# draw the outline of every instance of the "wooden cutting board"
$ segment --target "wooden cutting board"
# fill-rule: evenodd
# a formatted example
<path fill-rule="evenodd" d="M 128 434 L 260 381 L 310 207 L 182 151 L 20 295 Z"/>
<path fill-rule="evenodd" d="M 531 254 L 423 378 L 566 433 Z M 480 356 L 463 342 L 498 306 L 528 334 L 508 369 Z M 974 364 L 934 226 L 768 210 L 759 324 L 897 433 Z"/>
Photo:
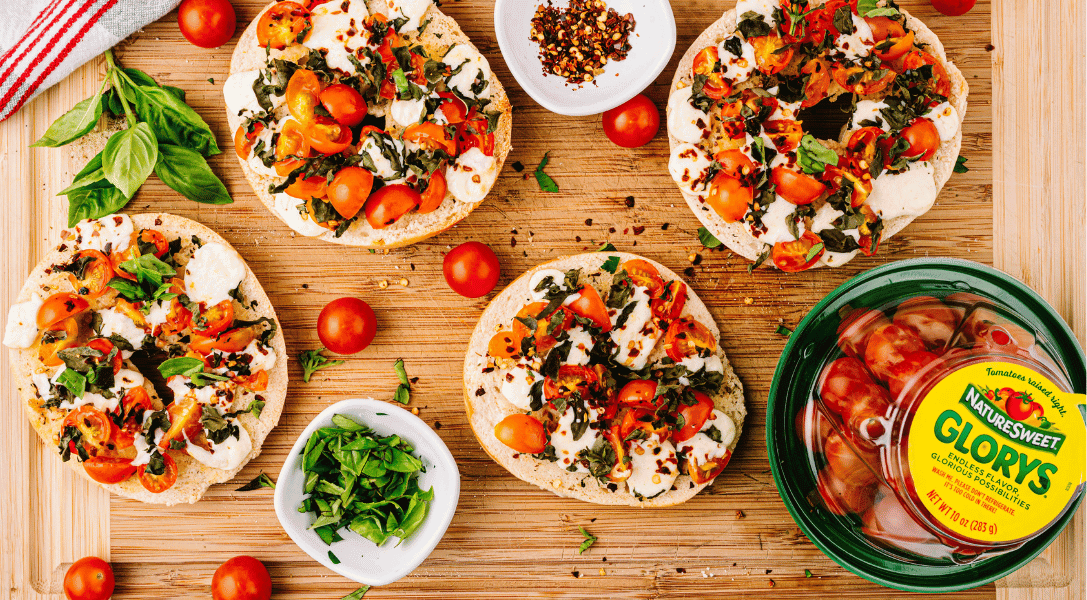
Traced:
<path fill-rule="evenodd" d="M 88 553 L 110 558 L 117 573 L 117 598 L 208 598 L 212 572 L 224 559 L 243 553 L 260 557 L 271 569 L 277 598 L 340 598 L 358 586 L 311 561 L 288 539 L 275 518 L 269 490 L 241 493 L 233 490 L 262 471 L 276 477 L 288 449 L 313 415 L 337 400 L 361 395 L 390 400 L 397 380 L 391 364 L 402 356 L 410 376 L 419 378 L 411 403 L 445 440 L 459 463 L 463 480 L 460 506 L 448 532 L 431 557 L 406 580 L 371 592 L 366 598 L 701 597 L 724 590 L 801 598 L 895 596 L 843 570 L 819 552 L 796 527 L 779 499 L 767 463 L 764 425 L 768 387 L 784 339 L 774 330 L 795 325 L 818 299 L 858 272 L 889 261 L 922 256 L 953 256 L 994 264 L 1022 278 L 1055 305 L 1084 340 L 1084 67 L 1083 47 L 1085 11 L 1073 1 L 981 3 L 965 17 L 943 18 L 923 0 L 900 1 L 936 31 L 972 86 L 962 148 L 971 171 L 951 178 L 932 210 L 883 246 L 878 257 L 858 259 L 841 269 L 787 275 L 765 269 L 747 275 L 746 262 L 727 251 L 705 251 L 696 239 L 698 226 L 667 174 L 668 145 L 664 132 L 642 149 L 620 150 L 605 139 L 599 117 L 569 118 L 547 113 L 523 93 L 509 74 L 495 42 L 491 2 L 465 0 L 444 5 L 490 60 L 515 105 L 514 149 L 492 194 L 470 217 L 449 232 L 408 248 L 377 254 L 301 238 L 270 216 L 251 192 L 233 156 L 221 96 L 232 46 L 213 51 L 189 46 L 179 34 L 174 14 L 134 35 L 118 51 L 120 62 L 188 91 L 189 102 L 211 124 L 226 152 L 211 161 L 235 198 L 234 205 L 210 208 L 185 201 L 152 177 L 128 207 L 129 212 L 167 211 L 195 219 L 217 230 L 240 250 L 271 297 L 286 332 L 292 382 L 284 415 L 257 458 L 232 482 L 213 487 L 201 503 L 167 509 L 112 497 L 71 474 L 33 434 L 20 411 L 6 360 L 0 361 L 0 438 L 6 459 L 0 467 L 0 521 L 4 528 L 0 573 L 8 598 L 39 598 L 58 593 L 67 563 Z M 733 463 L 712 487 L 681 507 L 651 511 L 602 507 L 556 497 L 512 477 L 482 452 L 463 415 L 460 375 L 465 345 L 487 299 L 468 300 L 451 293 L 440 274 L 443 252 L 466 240 L 483 240 L 500 255 L 503 286 L 536 263 L 612 243 L 622 250 L 642 253 L 682 273 L 709 306 L 723 329 L 723 344 L 745 386 L 749 417 Z M 88 64 L 0 126 L 0 169 L 4 264 L 0 302 L 5 313 L 33 264 L 56 242 L 65 221 L 65 200 L 54 196 L 86 161 L 63 150 L 27 148 L 56 117 L 95 90 L 105 67 L 100 60 Z M 382 325 L 372 347 L 303 384 L 294 354 L 318 347 L 315 318 L 326 301 L 345 295 L 362 297 L 376 309 Z M 1083 511 L 1072 527 L 1034 563 L 999 583 L 955 595 L 964 598 L 1083 597 Z M 698 34 L 734 2 L 674 1 L 679 40 L 671 64 L 646 93 L 663 109 L 676 61 Z M 530 174 L 547 150 L 559 193 L 543 194 Z M 262 7 L 261 0 L 236 1 L 240 31 Z M 600 538 L 588 552 L 578 555 L 580 525 Z"/>

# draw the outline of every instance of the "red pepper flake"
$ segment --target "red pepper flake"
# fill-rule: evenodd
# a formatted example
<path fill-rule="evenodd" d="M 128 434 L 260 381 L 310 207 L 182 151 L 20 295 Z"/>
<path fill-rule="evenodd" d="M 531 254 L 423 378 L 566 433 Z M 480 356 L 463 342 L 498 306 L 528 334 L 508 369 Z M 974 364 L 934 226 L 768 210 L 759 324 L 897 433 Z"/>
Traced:
<path fill-rule="evenodd" d="M 632 196 L 628 196 L 625 200 L 625 205 L 629 208 L 633 208 L 635 205 L 635 198 Z"/>
<path fill-rule="evenodd" d="M 643 233 L 647 227 L 643 226 L 634 226 L 633 231 L 634 235 L 639 235 Z"/>
<path fill-rule="evenodd" d="M 566 9 L 555 8 L 550 1 L 545 5 L 539 5 L 531 21 L 530 39 L 540 45 L 539 57 L 545 74 L 554 74 L 565 78 L 568 83 L 579 84 L 590 82 L 603 72 L 603 67 L 610 61 L 620 61 L 625 59 L 631 47 L 629 37 L 635 26 L 633 14 L 620 15 L 615 9 L 609 9 L 603 0 L 571 0 Z"/>

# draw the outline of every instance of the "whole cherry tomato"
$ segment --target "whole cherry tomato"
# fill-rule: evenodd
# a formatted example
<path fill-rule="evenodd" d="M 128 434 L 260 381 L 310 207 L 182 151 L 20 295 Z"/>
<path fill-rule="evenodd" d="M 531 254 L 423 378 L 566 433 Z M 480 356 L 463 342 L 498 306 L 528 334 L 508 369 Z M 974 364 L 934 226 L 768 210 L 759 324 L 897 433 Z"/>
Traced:
<path fill-rule="evenodd" d="M 951 16 L 960 16 L 971 10 L 975 5 L 977 0 L 931 0 L 933 7 L 944 15 Z"/>
<path fill-rule="evenodd" d="M 866 449 L 859 443 L 854 443 L 852 449 L 847 443 L 845 437 L 836 432 L 831 432 L 825 443 L 825 453 L 829 469 L 843 482 L 853 487 L 865 487 L 877 481 L 877 476 L 874 469 L 879 469 L 880 457 L 876 449 Z"/>
<path fill-rule="evenodd" d="M 443 258 L 443 273 L 447 283 L 456 293 L 469 298 L 478 298 L 491 292 L 497 284 L 501 271 L 497 256 L 487 245 L 473 240 L 455 247 Z"/>
<path fill-rule="evenodd" d="M 895 324 L 908 328 L 919 336 L 930 350 L 941 351 L 951 338 L 959 323 L 959 317 L 955 310 L 933 297 L 927 296 L 918 296 L 907 300 L 899 304 L 893 318 Z"/>
<path fill-rule="evenodd" d="M 892 324 L 883 312 L 869 309 L 857 308 L 847 315 L 840 324 L 837 331 L 838 339 L 837 344 L 845 354 L 854 358 L 863 359 L 868 342 L 873 332 L 885 325 Z"/>
<path fill-rule="evenodd" d="M 70 600 L 107 600 L 113 593 L 115 586 L 114 574 L 108 562 L 93 556 L 79 559 L 69 568 L 64 577 L 63 586 L 65 596 Z"/>
<path fill-rule="evenodd" d="M 864 513 L 872 506 L 877 486 L 872 485 L 861 487 L 852 486 L 844 482 L 833 473 L 828 465 L 818 473 L 818 492 L 828 509 L 835 514 L 844 515 L 852 513 Z"/>
<path fill-rule="evenodd" d="M 228 42 L 236 31 L 236 18 L 235 11 L 229 0 L 183 0 L 178 9 L 178 22 L 181 33 L 190 43 L 203 48 L 216 48 Z"/>
<path fill-rule="evenodd" d="M 902 155 L 908 158 L 917 158 L 923 161 L 931 160 L 940 146 L 941 140 L 939 132 L 931 120 L 923 117 L 918 117 L 908 126 L 902 130 L 901 135 L 910 146 Z"/>
<path fill-rule="evenodd" d="M 212 583 L 212 592 L 213 600 L 269 600 L 271 596 L 272 585 L 270 575 L 262 562 L 252 557 L 243 555 L 229 559 L 218 568 L 213 576 Z"/>
<path fill-rule="evenodd" d="M 659 130 L 660 118 L 658 109 L 649 98 L 642 94 L 638 94 L 626 102 L 603 113 L 602 121 L 605 134 L 612 142 L 621 147 L 628 148 L 634 148 L 643 146 L 653 139 Z"/>
<path fill-rule="evenodd" d="M 495 425 L 494 434 L 499 441 L 518 452 L 533 454 L 542 453 L 546 448 L 547 442 L 544 428 L 540 421 L 529 415 L 517 413 L 505 417 Z"/>
<path fill-rule="evenodd" d="M 375 314 L 371 307 L 361 299 L 346 297 L 329 302 L 322 310 L 318 319 L 318 336 L 326 348 L 338 354 L 354 354 L 368 347 L 376 335 L 377 323 Z"/>

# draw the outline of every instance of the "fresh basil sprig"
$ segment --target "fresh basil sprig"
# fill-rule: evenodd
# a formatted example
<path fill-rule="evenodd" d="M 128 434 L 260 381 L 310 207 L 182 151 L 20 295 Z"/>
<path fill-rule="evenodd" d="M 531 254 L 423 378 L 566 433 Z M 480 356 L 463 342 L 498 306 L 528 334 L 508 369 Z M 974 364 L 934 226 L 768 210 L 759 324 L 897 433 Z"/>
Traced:
<path fill-rule="evenodd" d="M 209 204 L 229 204 L 232 200 L 225 186 L 210 168 L 204 157 L 221 153 L 209 125 L 185 101 L 185 92 L 179 88 L 160 85 L 152 77 L 137 69 L 119 67 L 109 50 L 105 54 L 108 67 L 106 76 L 96 94 L 82 101 L 51 124 L 43 136 L 32 147 L 61 147 L 85 136 L 95 128 L 104 112 L 127 120 L 127 128 L 111 135 L 104 150 L 93 158 L 76 176 L 72 184 L 58 194 L 67 196 L 69 201 L 68 226 L 72 227 L 81 220 L 106 216 L 122 209 L 153 172 L 168 186 L 191 200 Z"/>

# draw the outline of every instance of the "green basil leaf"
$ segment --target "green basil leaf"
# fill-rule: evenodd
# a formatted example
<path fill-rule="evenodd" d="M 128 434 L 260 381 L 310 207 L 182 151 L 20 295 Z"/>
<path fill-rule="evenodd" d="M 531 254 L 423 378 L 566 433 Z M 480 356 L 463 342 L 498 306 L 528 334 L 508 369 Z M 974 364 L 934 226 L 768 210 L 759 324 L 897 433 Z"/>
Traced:
<path fill-rule="evenodd" d="M 620 257 L 614 255 L 609 257 L 602 265 L 602 270 L 614 274 L 619 266 Z"/>
<path fill-rule="evenodd" d="M 397 359 L 394 365 L 394 369 L 402 385 L 409 386 L 410 384 L 405 368 L 403 359 Z"/>
<path fill-rule="evenodd" d="M 172 376 L 177 375 L 189 376 L 193 374 L 202 372 L 204 365 L 202 361 L 195 358 L 182 356 L 169 359 L 160 364 L 158 369 L 163 378 L 167 379 Z"/>
<path fill-rule="evenodd" d="M 127 198 L 131 198 L 152 172 L 158 157 L 158 146 L 155 134 L 147 123 L 138 123 L 136 126 L 113 134 L 107 142 L 102 155 L 102 162 L 106 178 L 118 188 Z"/>
<path fill-rule="evenodd" d="M 87 380 L 86 376 L 72 369 L 65 369 L 57 379 L 57 384 L 63 386 L 74 396 L 81 399 L 85 393 L 86 389 Z"/>
<path fill-rule="evenodd" d="M 233 202 L 224 184 L 212 171 L 206 160 L 197 152 L 184 147 L 163 143 L 159 147 L 159 155 L 154 171 L 164 183 L 190 200 L 208 204 L 229 204 Z"/>
<path fill-rule="evenodd" d="M 192 149 L 205 156 L 215 155 L 220 152 L 213 133 L 205 121 L 190 107 L 170 92 L 160 87 L 133 87 L 136 112 L 140 119 L 150 125 L 158 140 Z"/>
<path fill-rule="evenodd" d="M 544 169 L 549 162 L 549 151 L 544 153 L 545 154 L 535 172 L 535 177 L 541 189 L 546 192 L 558 192 L 559 188 L 553 179 L 549 175 L 544 172 Z"/>
<path fill-rule="evenodd" d="M 698 231 L 699 239 L 703 246 L 709 249 L 717 248 L 722 245 L 722 242 L 715 237 L 706 227 L 700 227 Z"/>
<path fill-rule="evenodd" d="M 116 187 L 110 182 L 108 186 L 76 189 L 67 194 L 69 203 L 68 220 L 68 227 L 73 227 L 80 221 L 86 219 L 96 219 L 120 211 L 130 200 Z"/>
<path fill-rule="evenodd" d="M 63 146 L 89 133 L 99 122 L 103 110 L 102 97 L 100 93 L 79 102 L 73 108 L 53 122 L 42 137 L 33 143 L 30 147 L 56 147 Z"/>
<path fill-rule="evenodd" d="M 956 163 L 952 172 L 960 174 L 969 172 L 970 169 L 966 166 L 966 162 L 969 161 L 967 157 L 960 155 L 956 158 Z"/>
<path fill-rule="evenodd" d="M 84 188 L 93 188 L 98 189 L 112 186 L 105 177 L 104 171 L 102 167 L 102 152 L 92 158 L 88 163 L 75 177 L 71 185 L 56 194 L 59 195 L 67 195 L 76 190 Z"/>
<path fill-rule="evenodd" d="M 138 86 L 146 86 L 159 87 L 159 84 L 149 75 L 139 69 L 133 68 L 124 68 L 120 69 Z"/>
<path fill-rule="evenodd" d="M 349 594 L 339 600 L 360 600 L 363 598 L 370 588 L 370 586 L 364 586 Z"/>
<path fill-rule="evenodd" d="M 263 488 L 268 488 L 275 489 L 276 485 L 267 474 L 261 472 L 259 475 L 248 483 L 236 489 L 236 491 L 251 491 Z"/>

